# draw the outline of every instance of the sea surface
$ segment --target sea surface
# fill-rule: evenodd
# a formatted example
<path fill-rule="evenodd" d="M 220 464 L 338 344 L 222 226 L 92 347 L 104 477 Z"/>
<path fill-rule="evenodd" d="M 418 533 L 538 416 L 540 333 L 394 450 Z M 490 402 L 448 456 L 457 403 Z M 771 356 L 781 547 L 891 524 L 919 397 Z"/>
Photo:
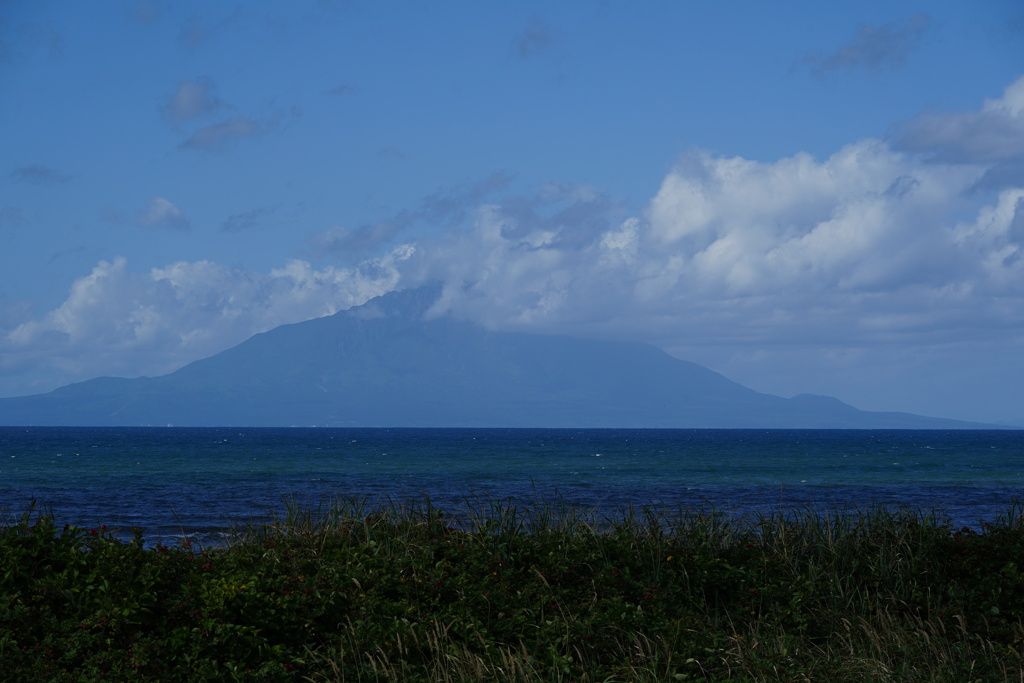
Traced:
<path fill-rule="evenodd" d="M 958 528 L 994 521 L 1024 498 L 1024 431 L 791 430 L 357 429 L 142 428 L 0 428 L 0 521 L 13 522 L 29 509 L 50 511 L 58 521 L 84 527 L 143 528 L 147 542 L 168 542 L 183 535 L 211 540 L 236 525 L 268 520 L 292 502 L 313 510 L 334 500 L 359 500 L 370 506 L 429 502 L 444 509 L 501 502 L 523 506 L 543 504 L 584 508 L 606 514 L 648 506 L 665 511 L 700 510 L 739 516 L 810 510 L 827 512 L 863 509 L 878 505 L 935 513 Z"/>

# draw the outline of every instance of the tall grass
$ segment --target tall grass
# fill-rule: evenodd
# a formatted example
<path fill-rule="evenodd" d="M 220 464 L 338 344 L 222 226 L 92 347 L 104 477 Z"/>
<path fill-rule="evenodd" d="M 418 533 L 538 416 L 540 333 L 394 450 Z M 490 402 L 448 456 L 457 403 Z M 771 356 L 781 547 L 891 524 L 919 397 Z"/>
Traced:
<path fill-rule="evenodd" d="M 744 521 L 709 512 L 627 509 L 606 516 L 561 505 L 474 501 L 449 514 L 426 501 L 382 506 L 347 500 L 313 509 L 294 506 L 274 521 L 236 528 L 227 547 L 146 546 L 141 536 L 122 541 L 104 529 L 59 528 L 49 516 L 28 514 L 0 528 L 0 680 L 484 681 L 1024 681 L 1024 571 L 1024 517 L 1016 507 L 980 531 L 953 529 L 932 514 L 875 508 L 855 513 L 782 512 Z"/>

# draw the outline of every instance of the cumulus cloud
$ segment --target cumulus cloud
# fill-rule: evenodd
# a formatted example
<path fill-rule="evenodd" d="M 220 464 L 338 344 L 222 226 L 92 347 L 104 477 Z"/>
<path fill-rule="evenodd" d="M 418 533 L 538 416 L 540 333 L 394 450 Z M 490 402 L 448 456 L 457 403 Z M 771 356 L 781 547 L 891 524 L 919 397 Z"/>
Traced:
<path fill-rule="evenodd" d="M 467 210 L 466 223 L 440 237 L 425 237 L 348 268 L 317 267 L 295 260 L 268 274 L 256 274 L 208 262 L 174 264 L 142 274 L 130 272 L 122 259 L 102 264 L 75 284 L 65 304 L 40 320 L 22 324 L 7 336 L 8 359 L 16 350 L 42 364 L 50 356 L 66 364 L 66 377 L 108 373 L 154 374 L 227 347 L 271 326 L 328 314 L 399 287 L 441 281 L 444 294 L 434 313 L 450 312 L 495 328 L 641 339 L 671 348 L 831 348 L 838 359 L 852 349 L 904 345 L 929 346 L 1024 336 L 1024 188 L 1007 188 L 983 202 L 969 191 L 986 169 L 981 165 L 926 163 L 879 140 L 862 140 L 821 161 L 803 153 L 768 163 L 698 152 L 685 156 L 665 178 L 643 215 L 625 216 L 613 201 L 589 187 L 543 186 L 536 195 L 467 207 L 466 203 L 487 196 L 488 182 L 442 192 L 419 207 L 448 217 Z M 322 251 L 378 249 L 396 236 L 393 225 L 382 224 L 351 232 L 338 228 L 320 234 Z"/>
<path fill-rule="evenodd" d="M 12 179 L 18 182 L 23 182 L 38 185 L 47 185 L 51 186 L 61 184 L 70 181 L 71 177 L 53 168 L 38 164 L 34 164 L 16 168 L 11 174 Z"/>
<path fill-rule="evenodd" d="M 149 200 L 145 208 L 137 214 L 136 225 L 140 227 L 185 231 L 190 229 L 190 223 L 181 209 L 163 197 L 156 196 Z"/>
<path fill-rule="evenodd" d="M 59 383 L 100 375 L 163 374 L 193 360 L 224 350 L 259 332 L 281 325 L 332 314 L 396 288 L 400 280 L 399 265 L 413 254 L 413 248 L 404 246 L 348 269 L 328 267 L 316 270 L 307 262 L 293 260 L 269 273 L 256 273 L 206 261 L 180 262 L 141 273 L 131 271 L 125 258 L 100 262 L 89 275 L 76 280 L 63 304 L 40 319 L 19 324 L 0 338 L 0 361 L 10 376 L 2 389 L 6 393 L 54 388 L 28 386 L 27 376 L 60 377 Z"/>
<path fill-rule="evenodd" d="M 418 278 L 447 282 L 445 308 L 493 327 L 634 337 L 666 345 L 767 344 L 872 344 L 914 340 L 919 343 L 998 328 L 1019 330 L 1024 314 L 1024 265 L 1021 236 L 1024 189 L 1006 190 L 992 203 L 975 207 L 966 192 L 983 171 L 975 167 L 923 164 L 877 140 L 866 140 L 848 146 L 821 162 L 803 153 L 771 163 L 697 153 L 684 158 L 664 180 L 645 215 L 616 223 L 572 220 L 527 220 L 499 204 L 480 208 L 473 229 L 433 245 L 421 244 Z M 577 215 L 600 214 L 600 206 L 582 204 Z M 958 215 L 973 215 L 972 220 L 954 220 Z"/>
<path fill-rule="evenodd" d="M 923 153 L 937 161 L 951 163 L 1024 162 L 1024 77 L 1020 77 L 1004 90 L 1003 97 L 986 100 L 979 111 L 951 113 L 924 112 L 898 127 L 894 133 L 894 144 L 899 149 Z"/>
<path fill-rule="evenodd" d="M 931 25 L 931 19 L 925 14 L 916 14 L 908 18 L 876 26 L 867 24 L 860 27 L 855 38 L 850 42 L 839 47 L 830 54 L 814 53 L 806 55 L 800 62 L 815 75 L 820 77 L 831 71 L 848 68 L 863 68 L 873 73 L 895 70 L 903 66 L 908 55 L 917 48 Z"/>
<path fill-rule="evenodd" d="M 96 353 L 94 374 L 118 370 L 124 374 L 165 370 L 163 357 L 183 362 L 225 347 L 269 326 L 326 314 L 396 288 L 441 281 L 444 294 L 434 313 L 450 312 L 495 328 L 641 339 L 674 349 L 822 349 L 837 363 L 866 349 L 947 347 L 978 343 L 1010 345 L 1024 336 L 1024 183 L 978 194 L 975 189 L 990 170 L 1010 157 L 990 154 L 980 142 L 970 158 L 927 156 L 928 148 L 868 139 L 849 144 L 823 160 L 803 153 L 768 162 L 696 152 L 681 157 L 641 214 L 630 215 L 612 199 L 591 188 L 550 183 L 531 196 L 497 197 L 508 178 L 503 174 L 441 190 L 393 219 L 353 230 L 335 227 L 310 239 L 318 254 L 358 254 L 362 260 L 349 268 L 318 268 L 296 260 L 269 274 L 254 274 L 207 262 L 178 264 L 133 275 L 123 262 L 104 263 L 76 284 L 65 305 L 37 321 L 22 324 L 7 336 L 8 348 L 28 355 L 37 346 L 62 359 L 83 376 Z M 972 114 L 952 115 L 965 131 L 958 139 L 973 142 L 975 117 L 1016 116 L 1014 85 L 1004 97 Z M 418 232 L 415 247 L 393 243 L 415 220 L 445 229 Z M 156 223 L 171 210 L 154 199 L 145 213 Z"/>

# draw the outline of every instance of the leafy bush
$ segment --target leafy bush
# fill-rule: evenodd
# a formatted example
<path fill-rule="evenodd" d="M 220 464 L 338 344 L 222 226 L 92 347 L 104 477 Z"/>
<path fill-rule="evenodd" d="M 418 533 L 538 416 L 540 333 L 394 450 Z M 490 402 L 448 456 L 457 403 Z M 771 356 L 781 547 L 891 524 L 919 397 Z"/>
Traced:
<path fill-rule="evenodd" d="M 740 523 L 713 514 L 636 512 L 604 517 L 542 505 L 528 511 L 494 504 L 451 517 L 429 505 L 376 510 L 351 503 L 321 511 L 295 510 L 275 524 L 239 529 L 234 542 L 222 548 L 147 546 L 140 533 L 125 539 L 105 529 L 59 528 L 50 516 L 27 514 L 0 529 L 0 681 L 392 681 L 811 681 L 1019 681 L 1024 671 L 1019 649 L 1024 633 L 1024 523 L 1015 511 L 978 531 L 955 529 L 927 514 L 877 509 L 849 515 L 782 514 Z"/>

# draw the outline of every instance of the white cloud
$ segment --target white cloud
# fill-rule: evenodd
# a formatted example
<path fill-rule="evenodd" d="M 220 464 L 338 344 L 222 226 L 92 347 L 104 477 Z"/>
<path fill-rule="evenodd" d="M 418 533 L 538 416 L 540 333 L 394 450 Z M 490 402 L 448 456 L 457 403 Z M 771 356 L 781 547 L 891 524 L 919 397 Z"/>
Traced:
<path fill-rule="evenodd" d="M 1001 98 L 986 100 L 979 111 L 951 113 L 925 113 L 917 116 L 898 128 L 895 137 L 895 146 L 903 150 L 924 153 L 936 161 L 954 163 L 1024 162 L 1024 75 L 1006 88 Z"/>
<path fill-rule="evenodd" d="M 975 164 L 928 158 L 880 140 L 861 140 L 822 160 L 802 153 L 768 163 L 696 152 L 683 157 L 665 179 L 642 215 L 626 216 L 608 199 L 592 189 L 547 185 L 536 196 L 483 204 L 504 181 L 501 177 L 467 191 L 436 195 L 414 212 L 417 220 L 454 228 L 411 246 L 385 247 L 397 234 L 384 224 L 352 232 L 336 229 L 318 235 L 322 252 L 337 247 L 373 249 L 384 255 L 350 268 L 317 267 L 295 260 L 265 275 L 207 262 L 178 263 L 143 274 L 130 272 L 123 261 L 102 264 L 75 284 L 65 304 L 41 319 L 21 324 L 8 335 L 0 361 L 10 376 L 29 376 L 17 368 L 52 367 L 64 380 L 101 374 L 156 374 L 222 349 L 275 325 L 325 315 L 391 290 L 432 281 L 444 282 L 443 300 L 437 307 L 497 328 L 643 339 L 675 350 L 730 349 L 735 360 L 718 358 L 721 367 L 752 368 L 753 349 L 769 358 L 794 357 L 778 349 L 814 349 L 817 366 L 838 368 L 861 357 L 897 357 L 878 349 L 926 349 L 930 367 L 940 367 L 943 349 L 955 349 L 959 363 L 972 343 L 1006 350 L 1024 338 L 1024 183 L 981 194 L 975 188 L 997 162 L 975 151 Z M 988 103 L 976 114 L 1014 120 L 1017 82 L 1002 99 Z M 144 222 L 157 224 L 179 214 L 154 197 Z M 957 115 L 964 131 L 974 131 L 973 114 Z"/>
<path fill-rule="evenodd" d="M 190 224 L 187 218 L 180 208 L 165 198 L 157 196 L 150 199 L 145 208 L 137 214 L 136 223 L 139 227 L 167 229 L 184 231 L 190 229 Z"/>
<path fill-rule="evenodd" d="M 394 289 L 439 280 L 445 284 L 443 302 L 437 307 L 497 328 L 641 339 L 676 349 L 816 348 L 823 364 L 866 348 L 930 346 L 1024 337 L 1024 188 L 1009 188 L 985 201 L 968 192 L 986 168 L 976 165 L 925 163 L 878 140 L 863 140 L 821 161 L 802 153 L 770 163 L 702 154 L 687 155 L 666 177 L 643 215 L 611 220 L 615 208 L 599 194 L 585 188 L 547 187 L 540 197 L 479 206 L 465 228 L 390 251 L 351 268 L 319 267 L 294 260 L 264 275 L 205 261 L 176 263 L 144 273 L 132 273 L 123 260 L 102 263 L 74 285 L 65 303 L 41 319 L 20 324 L 7 335 L 3 360 L 9 388 L 44 365 L 63 381 L 100 374 L 159 374 L 232 345 L 273 326 L 329 314 Z M 180 214 L 155 197 L 143 221 L 156 226 Z M 323 237 L 353 238 L 347 232 Z"/>
<path fill-rule="evenodd" d="M 446 307 L 492 326 L 643 338 L 670 346 L 726 343 L 843 345 L 887 343 L 893 340 L 927 343 L 936 338 L 971 334 L 978 326 L 1019 328 L 1024 317 L 1024 271 L 1021 256 L 1022 190 L 1005 190 L 993 204 L 975 205 L 967 193 L 984 168 L 921 163 L 879 141 L 867 140 L 848 146 L 822 162 L 803 154 L 769 163 L 701 154 L 688 156 L 665 179 L 643 220 L 635 218 L 588 236 L 584 242 L 561 239 L 577 225 L 545 223 L 525 226 L 502 206 L 482 207 L 471 230 L 435 244 L 421 244 L 417 278 L 447 281 Z"/>
<path fill-rule="evenodd" d="M 848 146 L 821 164 L 804 154 L 770 164 L 702 156 L 669 174 L 650 206 L 650 237 L 685 261 L 687 280 L 733 295 L 780 293 L 814 284 L 842 291 L 899 286 L 901 279 L 919 277 L 944 238 L 941 225 L 936 224 L 947 210 L 959 206 L 958 194 L 979 176 L 976 170 L 919 167 L 875 140 Z"/>
<path fill-rule="evenodd" d="M 224 350 L 259 332 L 281 325 L 332 314 L 399 287 L 401 263 L 411 257 L 413 248 L 402 245 L 389 253 L 348 269 L 331 268 L 315 269 L 307 262 L 293 260 L 267 274 L 255 273 L 206 261 L 179 262 L 144 273 L 132 272 L 124 258 L 100 262 L 89 275 L 76 280 L 63 304 L 40 319 L 19 324 L 0 339 L 0 364 L 5 370 L 5 381 L 0 387 L 0 395 L 47 390 L 64 383 L 100 375 L 130 376 L 163 374 L 196 359 Z"/>

